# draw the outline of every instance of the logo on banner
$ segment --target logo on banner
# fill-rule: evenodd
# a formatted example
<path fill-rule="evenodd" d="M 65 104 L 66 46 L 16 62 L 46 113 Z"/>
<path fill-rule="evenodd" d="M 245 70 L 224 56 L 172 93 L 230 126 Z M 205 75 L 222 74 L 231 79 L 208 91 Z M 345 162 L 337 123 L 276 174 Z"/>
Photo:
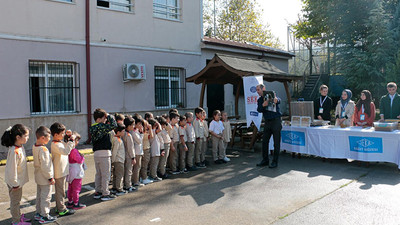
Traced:
<path fill-rule="evenodd" d="M 293 145 L 304 146 L 305 146 L 305 134 L 304 132 L 292 131 L 281 131 L 282 137 L 282 142 L 285 143 Z"/>
<path fill-rule="evenodd" d="M 349 136 L 350 151 L 360 152 L 369 153 L 382 153 L 383 151 L 382 138 L 370 137 L 365 137 Z"/>
<path fill-rule="evenodd" d="M 250 115 L 253 116 L 257 117 L 259 114 L 259 113 L 254 111 L 250 111 Z"/>
<path fill-rule="evenodd" d="M 251 93 L 255 93 L 256 92 L 256 88 L 257 87 L 254 86 L 250 87 L 250 91 Z"/>

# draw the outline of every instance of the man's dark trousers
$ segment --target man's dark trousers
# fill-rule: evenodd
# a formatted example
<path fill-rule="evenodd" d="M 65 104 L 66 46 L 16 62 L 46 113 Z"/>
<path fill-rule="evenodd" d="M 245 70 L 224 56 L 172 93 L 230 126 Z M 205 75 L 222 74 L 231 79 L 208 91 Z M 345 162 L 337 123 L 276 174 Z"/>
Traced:
<path fill-rule="evenodd" d="M 268 158 L 269 150 L 269 142 L 272 134 L 274 142 L 274 147 L 273 162 L 274 162 L 278 163 L 278 159 L 280 151 L 281 133 L 282 126 L 281 117 L 278 117 L 273 119 L 267 120 L 265 121 L 263 137 L 262 148 L 262 153 L 263 161 L 268 162 L 269 162 L 269 156 Z"/>

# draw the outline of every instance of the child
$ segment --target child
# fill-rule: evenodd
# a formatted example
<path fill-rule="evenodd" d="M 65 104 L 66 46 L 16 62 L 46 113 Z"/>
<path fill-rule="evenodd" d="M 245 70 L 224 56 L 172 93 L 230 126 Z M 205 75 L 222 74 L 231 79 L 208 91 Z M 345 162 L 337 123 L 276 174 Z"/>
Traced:
<path fill-rule="evenodd" d="M 186 160 L 187 168 L 188 171 L 196 171 L 197 169 L 194 165 L 194 156 L 195 140 L 196 140 L 194 128 L 192 122 L 193 124 L 193 113 L 191 112 L 187 112 L 185 115 L 187 123 L 185 129 L 187 137 L 187 141 L 186 144 L 188 148 Z"/>
<path fill-rule="evenodd" d="M 64 203 L 66 178 L 69 173 L 69 161 L 68 156 L 74 147 L 74 140 L 75 136 L 71 134 L 71 137 L 66 144 L 63 140 L 65 135 L 66 129 L 64 125 L 60 123 L 56 122 L 50 126 L 51 135 L 53 136 L 53 140 L 51 144 L 51 148 L 52 158 L 54 169 L 55 186 L 55 190 L 56 212 L 61 216 L 71 215 L 76 212 L 72 209 L 67 209 Z"/>
<path fill-rule="evenodd" d="M 205 156 L 208 149 L 208 143 L 210 136 L 209 128 L 208 125 L 208 121 L 206 120 L 207 116 L 207 115 L 204 109 L 202 112 L 202 117 L 204 129 L 205 142 L 204 140 L 201 153 L 201 157 L 202 163 L 204 166 L 207 165 L 208 162 L 205 160 Z"/>
<path fill-rule="evenodd" d="M 206 168 L 205 164 L 203 164 L 203 160 L 201 158 L 203 146 L 205 141 L 206 141 L 205 132 L 205 128 L 203 122 L 203 111 L 204 111 L 201 107 L 197 107 L 196 109 L 195 107 L 195 114 L 196 118 L 193 123 L 193 126 L 195 133 L 196 140 L 195 145 L 195 164 L 197 168 Z"/>
<path fill-rule="evenodd" d="M 177 124 L 179 120 L 179 114 L 175 113 L 176 112 L 171 112 L 169 116 L 170 118 L 171 125 L 172 127 L 170 137 L 172 140 L 170 146 L 169 166 L 172 174 L 178 174 L 180 173 L 178 169 L 177 168 L 177 160 L 179 153 L 178 145 L 179 141 L 179 128 Z"/>
<path fill-rule="evenodd" d="M 115 113 L 115 119 L 118 125 L 120 122 L 120 124 L 124 124 L 124 122 L 125 116 L 123 114 Z"/>
<path fill-rule="evenodd" d="M 89 130 L 92 140 L 94 155 L 94 159 L 96 171 L 95 180 L 95 190 L 94 199 L 100 199 L 103 201 L 111 200 L 115 199 L 115 195 L 110 194 L 108 187 L 110 177 L 111 161 L 111 143 L 110 136 L 109 132 L 116 127 L 117 124 L 112 116 L 107 114 L 107 112 L 103 109 L 98 108 L 94 111 L 93 115 L 95 122 L 90 128 Z M 109 124 L 106 124 L 108 119 Z"/>
<path fill-rule="evenodd" d="M 150 138 L 151 147 L 150 154 L 151 152 L 150 166 L 149 164 L 150 170 L 150 179 L 154 181 L 155 182 L 163 180 L 157 176 L 157 170 L 160 159 L 160 156 L 165 152 L 161 152 L 161 143 L 163 146 L 163 141 L 162 144 L 159 135 L 160 130 L 161 131 L 159 123 L 154 119 L 150 117 L 148 121 L 151 126 L 152 126 L 152 130 L 151 131 L 153 134 L 151 140 Z"/>
<path fill-rule="evenodd" d="M 51 188 L 55 183 L 52 159 L 50 155 L 49 151 L 45 145 L 49 143 L 50 137 L 50 131 L 47 127 L 41 126 L 36 130 L 36 142 L 32 149 L 33 158 L 34 162 L 34 170 L 35 181 L 37 185 L 36 206 L 36 213 L 34 217 L 40 224 L 54 222 L 57 218 L 49 215 L 50 209 L 51 194 L 52 192 Z"/>
<path fill-rule="evenodd" d="M 86 167 L 84 163 L 84 156 L 75 148 L 71 150 L 69 157 L 69 174 L 67 178 L 68 186 L 67 197 L 68 199 L 67 208 L 71 208 L 75 210 L 78 210 L 86 207 L 86 205 L 79 203 L 79 194 L 81 190 L 82 184 L 82 179 L 84 176 L 84 171 Z M 81 138 L 80 134 L 76 132 L 72 133 L 75 137 L 75 147 L 78 145 Z"/>
<path fill-rule="evenodd" d="M 135 155 L 134 142 L 131 134 L 129 133 L 134 130 L 135 126 L 135 121 L 131 116 L 127 116 L 124 120 L 125 130 L 125 134 L 123 138 L 124 146 L 125 150 L 125 154 L 124 175 L 124 190 L 128 192 L 128 193 L 132 192 L 136 190 L 137 189 L 132 186 L 132 169 L 134 164 L 135 166 L 136 162 Z"/>
<path fill-rule="evenodd" d="M 166 166 L 167 160 L 169 156 L 170 149 L 171 139 L 168 133 L 167 128 L 168 127 L 172 128 L 171 126 L 164 117 L 159 117 L 159 119 L 158 120 L 162 128 L 162 129 L 160 133 L 164 143 L 164 155 L 161 155 L 160 159 L 159 168 L 158 166 L 159 173 L 160 178 L 164 179 L 168 178 L 168 176 L 166 172 Z"/>
<path fill-rule="evenodd" d="M 150 118 L 154 118 L 153 114 L 150 112 L 146 112 L 144 116 L 144 120 L 148 121 Z"/>
<path fill-rule="evenodd" d="M 8 127 L 1 138 L 1 145 L 2 145 L 8 148 L 8 153 L 5 170 L 5 181 L 7 185 L 9 193 L 10 199 L 10 210 L 12 217 L 12 224 L 19 224 L 24 225 L 31 224 L 29 219 L 25 218 L 24 214 L 21 215 L 20 207 L 20 203 L 22 195 L 22 189 L 23 185 L 29 181 L 27 166 L 26 154 L 23 145 L 28 141 L 29 137 L 29 129 L 21 124 L 17 124 L 12 127 Z"/>
<path fill-rule="evenodd" d="M 132 136 L 134 143 L 135 155 L 136 163 L 134 166 L 132 174 L 132 180 L 134 187 L 142 186 L 140 185 L 139 179 L 141 167 L 142 158 L 144 153 L 143 152 L 143 143 L 142 145 L 143 139 L 143 120 L 141 116 L 135 115 L 133 119 L 135 120 L 135 127 L 132 132 Z"/>
<path fill-rule="evenodd" d="M 227 162 L 231 161 L 230 160 L 226 155 L 226 151 L 228 144 L 231 140 L 232 134 L 230 122 L 229 123 L 227 112 L 222 111 L 222 121 L 224 128 L 222 136 L 223 136 L 224 150 L 224 155 L 225 155 L 223 160 Z"/>
<path fill-rule="evenodd" d="M 212 149 L 213 159 L 216 164 L 226 163 L 224 159 L 224 151 L 223 138 L 222 134 L 224 129 L 224 127 L 221 121 L 220 120 L 221 114 L 219 110 L 215 110 L 213 113 L 213 120 L 210 124 L 210 128 L 209 130 L 212 136 L 211 135 L 212 143 Z"/>
<path fill-rule="evenodd" d="M 188 148 L 186 144 L 187 140 L 186 127 L 186 117 L 182 115 L 181 115 L 179 119 L 179 165 L 180 173 L 186 173 L 188 172 L 186 168 L 186 155 L 188 151 Z"/>
<path fill-rule="evenodd" d="M 142 180 L 142 184 L 146 185 L 151 183 L 154 182 L 147 177 L 148 167 L 150 160 L 150 139 L 153 138 L 153 134 L 151 125 L 145 120 L 144 119 L 143 148 L 143 152 L 142 163 L 140 172 L 140 176 Z"/>
<path fill-rule="evenodd" d="M 124 174 L 125 152 L 124 144 L 122 140 L 122 138 L 125 134 L 125 125 L 118 123 L 116 128 L 112 131 L 111 130 L 110 135 L 112 146 L 112 151 L 111 162 L 113 166 L 112 175 L 113 173 L 113 187 L 112 192 L 116 192 L 115 193 L 118 197 L 127 193 L 123 190 L 122 178 L 123 179 Z"/>

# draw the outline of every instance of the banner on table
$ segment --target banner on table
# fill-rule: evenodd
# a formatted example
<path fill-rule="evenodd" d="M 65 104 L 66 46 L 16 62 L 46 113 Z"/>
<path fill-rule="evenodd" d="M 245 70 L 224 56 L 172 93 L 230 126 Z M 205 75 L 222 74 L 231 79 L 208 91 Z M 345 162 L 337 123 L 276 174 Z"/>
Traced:
<path fill-rule="evenodd" d="M 372 137 L 349 136 L 349 141 L 350 151 L 368 153 L 383 153 L 383 151 L 382 138 Z"/>
<path fill-rule="evenodd" d="M 305 146 L 305 134 L 304 132 L 294 131 L 286 131 L 282 130 L 281 133 L 282 143 L 284 143 L 292 145 Z"/>
<path fill-rule="evenodd" d="M 263 76 L 250 76 L 246 77 L 243 77 L 243 82 L 245 101 L 246 117 L 247 123 L 247 127 L 249 127 L 253 121 L 258 130 L 260 130 L 261 123 L 262 119 L 262 113 L 257 112 L 257 100 L 259 96 L 256 90 L 256 86 L 263 83 Z"/>

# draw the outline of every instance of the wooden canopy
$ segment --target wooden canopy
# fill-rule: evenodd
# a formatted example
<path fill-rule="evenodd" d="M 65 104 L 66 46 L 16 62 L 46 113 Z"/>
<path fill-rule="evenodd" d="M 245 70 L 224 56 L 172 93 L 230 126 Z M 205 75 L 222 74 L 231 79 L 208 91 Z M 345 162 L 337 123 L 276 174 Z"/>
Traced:
<path fill-rule="evenodd" d="M 235 113 L 238 117 L 238 103 L 240 88 L 243 84 L 242 77 L 249 76 L 262 75 L 264 80 L 269 82 L 276 81 L 281 82 L 284 84 L 289 103 L 291 99 L 288 87 L 288 82 L 303 78 L 299 76 L 290 75 L 274 66 L 266 60 L 260 59 L 245 58 L 236 56 L 217 54 L 216 53 L 212 60 L 198 73 L 190 77 L 186 78 L 186 82 L 193 82 L 196 84 L 202 84 L 200 99 L 200 107 L 203 107 L 205 88 L 207 84 L 232 84 L 237 85 L 235 104 Z M 290 110 L 290 103 L 289 105 L 289 112 Z"/>

